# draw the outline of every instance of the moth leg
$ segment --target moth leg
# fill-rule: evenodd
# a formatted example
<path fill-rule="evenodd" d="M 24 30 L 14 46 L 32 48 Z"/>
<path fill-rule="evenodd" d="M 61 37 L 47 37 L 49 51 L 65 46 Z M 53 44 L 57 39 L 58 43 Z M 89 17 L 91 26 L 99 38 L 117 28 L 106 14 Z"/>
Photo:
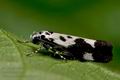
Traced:
<path fill-rule="evenodd" d="M 73 54 L 67 51 L 64 51 L 64 55 L 67 59 L 71 60 L 75 60 L 75 58 Z"/>
<path fill-rule="evenodd" d="M 43 44 L 43 47 L 47 50 L 53 49 L 52 48 L 52 47 L 46 44 Z"/>
<path fill-rule="evenodd" d="M 56 51 L 55 54 L 56 56 L 56 54 L 60 56 L 61 59 L 66 60 L 66 59 L 61 53 L 63 52 Z"/>
<path fill-rule="evenodd" d="M 62 53 L 63 52 L 57 51 L 55 47 L 54 48 L 49 45 L 45 44 L 43 44 L 43 47 L 49 51 L 53 53 L 54 53 L 54 57 L 55 55 L 59 55 L 61 59 L 66 60 L 66 59 L 62 54 Z"/>
<path fill-rule="evenodd" d="M 27 56 L 32 56 L 33 54 L 37 54 L 41 49 L 41 47 L 32 52 L 26 55 Z"/>

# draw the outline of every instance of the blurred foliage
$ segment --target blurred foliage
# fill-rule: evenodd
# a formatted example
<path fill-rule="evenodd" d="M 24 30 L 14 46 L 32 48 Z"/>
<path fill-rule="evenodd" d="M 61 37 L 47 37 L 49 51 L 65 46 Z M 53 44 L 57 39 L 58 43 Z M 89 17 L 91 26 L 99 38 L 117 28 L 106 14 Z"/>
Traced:
<path fill-rule="evenodd" d="M 0 0 L 0 28 L 4 29 L 13 33 L 25 39 L 29 39 L 29 35 L 34 31 L 47 30 L 63 33 L 75 35 L 89 38 L 106 40 L 112 42 L 114 46 L 113 55 L 114 55 L 113 60 L 113 61 L 108 64 L 104 64 L 102 65 L 112 70 L 113 71 L 120 73 L 120 67 L 119 69 L 120 63 L 120 30 L 120 0 Z"/>

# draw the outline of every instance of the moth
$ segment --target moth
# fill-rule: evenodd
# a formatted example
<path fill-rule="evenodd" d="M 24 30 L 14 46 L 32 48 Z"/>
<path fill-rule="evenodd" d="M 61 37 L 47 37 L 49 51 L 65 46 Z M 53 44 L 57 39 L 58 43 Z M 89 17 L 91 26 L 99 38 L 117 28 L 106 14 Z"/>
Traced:
<path fill-rule="evenodd" d="M 61 59 L 76 59 L 83 62 L 83 61 L 87 61 L 100 62 L 106 63 L 112 60 L 112 49 L 113 47 L 111 43 L 106 41 L 100 40 L 96 40 L 80 37 L 75 36 L 71 35 L 63 34 L 55 32 L 47 31 L 39 31 L 41 32 L 36 32 L 31 35 L 30 37 L 33 44 L 35 44 L 40 45 L 40 44 L 47 50 L 51 50 L 54 54 L 59 55 Z"/>

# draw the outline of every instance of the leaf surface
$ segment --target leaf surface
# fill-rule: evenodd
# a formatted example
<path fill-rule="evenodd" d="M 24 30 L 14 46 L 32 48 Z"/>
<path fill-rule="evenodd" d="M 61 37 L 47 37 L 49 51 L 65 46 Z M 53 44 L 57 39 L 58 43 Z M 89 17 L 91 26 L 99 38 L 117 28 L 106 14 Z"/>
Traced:
<path fill-rule="evenodd" d="M 39 53 L 40 55 L 26 56 L 26 54 L 28 54 L 32 52 L 34 47 L 33 45 L 29 44 L 20 43 L 18 42 L 16 37 L 13 35 L 3 30 L 0 30 L 0 79 L 3 80 L 120 80 L 120 75 L 102 66 L 97 64 L 98 63 L 87 62 L 83 63 L 78 61 L 68 61 L 66 62 L 61 60 L 55 59 L 50 56 L 46 55 L 41 55 L 43 53 Z M 32 47 L 28 46 L 31 45 Z"/>

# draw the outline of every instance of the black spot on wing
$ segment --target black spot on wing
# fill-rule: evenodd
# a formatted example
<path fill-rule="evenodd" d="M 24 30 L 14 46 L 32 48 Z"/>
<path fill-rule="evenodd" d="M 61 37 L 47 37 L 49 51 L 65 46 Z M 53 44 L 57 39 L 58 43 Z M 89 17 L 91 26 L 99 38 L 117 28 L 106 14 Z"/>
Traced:
<path fill-rule="evenodd" d="M 67 38 L 73 38 L 71 36 L 67 36 Z"/>
<path fill-rule="evenodd" d="M 46 32 L 45 33 L 46 35 L 50 35 L 50 33 Z"/>
<path fill-rule="evenodd" d="M 39 32 L 40 35 L 42 32 Z"/>
<path fill-rule="evenodd" d="M 54 33 L 51 31 L 47 31 L 52 34 Z"/>
<path fill-rule="evenodd" d="M 111 48 L 112 50 L 113 47 L 111 43 L 105 41 L 99 40 L 98 39 L 95 43 L 95 47 L 100 47 L 98 48 L 103 47 L 101 48 L 105 47 L 103 48 L 109 48 L 110 49 Z"/>
<path fill-rule="evenodd" d="M 84 41 L 84 39 L 78 38 L 80 39 L 76 39 L 75 42 L 78 46 L 79 44 L 79 46 L 83 51 L 91 53 L 93 50 L 92 46 Z"/>
<path fill-rule="evenodd" d="M 78 38 L 79 39 L 75 39 L 74 42 L 77 44 L 83 43 L 82 44 L 84 43 L 84 39 Z"/>
<path fill-rule="evenodd" d="M 59 39 L 65 42 L 67 40 L 62 36 L 58 37 L 61 38 Z"/>
<path fill-rule="evenodd" d="M 93 49 L 91 45 L 85 42 L 84 39 L 78 38 L 79 39 L 75 39 L 75 44 L 68 46 L 68 48 L 67 48 L 70 53 L 72 53 L 73 56 L 81 61 L 85 61 L 83 58 L 83 54 L 84 56 L 85 52 L 92 53 L 94 49 Z"/>

